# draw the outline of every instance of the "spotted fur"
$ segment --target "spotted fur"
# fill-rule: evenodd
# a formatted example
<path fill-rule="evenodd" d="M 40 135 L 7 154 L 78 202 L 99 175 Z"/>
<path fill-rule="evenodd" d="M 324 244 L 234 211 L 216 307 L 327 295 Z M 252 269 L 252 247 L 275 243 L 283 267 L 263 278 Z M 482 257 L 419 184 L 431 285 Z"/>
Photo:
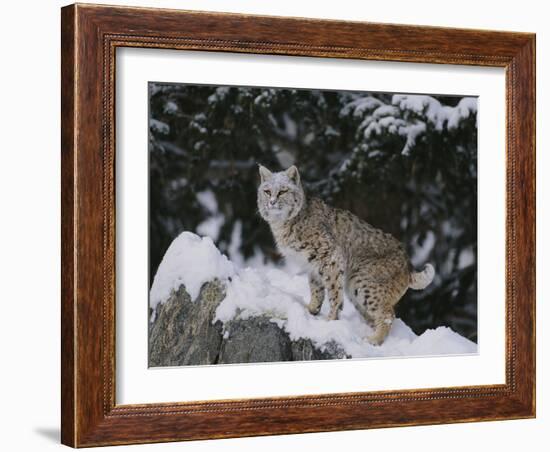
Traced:
<path fill-rule="evenodd" d="M 327 292 L 330 305 L 329 320 L 336 320 L 343 303 L 344 292 L 375 331 L 367 338 L 370 343 L 380 345 L 388 335 L 395 316 L 394 307 L 409 288 L 421 290 L 430 284 L 434 276 L 434 268 L 428 263 L 422 272 L 413 271 L 403 246 L 393 236 L 373 227 L 347 211 L 330 207 L 317 198 L 306 199 L 301 183 L 298 169 L 294 166 L 283 172 L 274 173 L 260 165 L 261 184 L 258 189 L 257 203 L 260 214 L 268 222 L 279 250 L 288 259 L 293 259 L 308 273 L 311 296 L 308 309 L 313 316 L 319 313 Z"/>

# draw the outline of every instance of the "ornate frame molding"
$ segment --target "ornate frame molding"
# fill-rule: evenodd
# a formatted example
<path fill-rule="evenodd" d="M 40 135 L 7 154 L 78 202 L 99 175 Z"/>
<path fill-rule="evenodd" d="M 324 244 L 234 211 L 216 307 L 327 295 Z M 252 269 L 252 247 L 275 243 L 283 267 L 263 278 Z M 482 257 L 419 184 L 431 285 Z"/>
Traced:
<path fill-rule="evenodd" d="M 534 417 L 535 413 L 535 36 L 531 34 L 288 18 L 87 5 L 77 4 L 62 8 L 62 442 L 74 447 L 337 430 Z M 505 67 L 506 75 L 507 140 L 506 149 L 506 384 L 500 385 L 234 400 L 138 405 L 115 405 L 115 397 L 115 105 L 115 68 L 117 47 L 140 47 L 290 55 Z"/>

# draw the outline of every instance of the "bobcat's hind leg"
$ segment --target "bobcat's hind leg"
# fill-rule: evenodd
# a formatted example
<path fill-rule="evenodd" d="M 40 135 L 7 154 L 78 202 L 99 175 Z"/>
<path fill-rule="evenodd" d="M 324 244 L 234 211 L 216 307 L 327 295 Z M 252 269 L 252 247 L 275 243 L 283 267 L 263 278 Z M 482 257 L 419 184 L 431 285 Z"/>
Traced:
<path fill-rule="evenodd" d="M 310 293 L 311 293 L 310 303 L 308 305 L 308 311 L 313 315 L 317 315 L 320 311 L 325 295 L 325 288 L 319 276 L 313 273 L 310 273 L 309 278 Z"/>
<path fill-rule="evenodd" d="M 368 342 L 374 345 L 381 345 L 389 334 L 392 325 L 395 318 L 394 308 L 388 306 L 373 314 L 374 320 L 374 331 L 372 335 L 367 337 Z"/>
<path fill-rule="evenodd" d="M 408 270 L 400 268 L 396 270 L 392 266 L 391 259 L 361 260 L 356 266 L 351 268 L 346 283 L 347 292 L 349 297 L 368 323 L 374 330 L 371 336 L 366 338 L 372 345 L 379 345 L 383 343 L 390 331 L 395 317 L 394 308 L 407 289 L 409 282 Z"/>

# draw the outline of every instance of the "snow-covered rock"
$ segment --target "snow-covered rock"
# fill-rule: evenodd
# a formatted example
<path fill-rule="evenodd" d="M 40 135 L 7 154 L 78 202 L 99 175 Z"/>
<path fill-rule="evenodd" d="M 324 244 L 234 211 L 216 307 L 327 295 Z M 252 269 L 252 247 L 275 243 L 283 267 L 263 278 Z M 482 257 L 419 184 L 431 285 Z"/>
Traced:
<path fill-rule="evenodd" d="M 219 280 L 204 284 L 196 300 L 192 300 L 183 285 L 171 294 L 167 301 L 156 305 L 154 319 L 150 324 L 149 339 L 149 367 L 222 364 L 260 362 L 295 361 L 346 358 L 344 351 L 334 343 L 327 344 L 322 350 L 314 346 L 311 340 L 307 339 L 292 340 L 286 331 L 271 321 L 269 317 L 262 315 L 245 319 L 232 319 L 225 323 L 215 320 L 215 310 L 225 296 L 225 287 Z"/>
<path fill-rule="evenodd" d="M 202 286 L 207 282 L 217 279 L 224 281 L 235 273 L 235 269 L 232 263 L 218 251 L 210 237 L 201 237 L 189 232 L 182 232 L 170 245 L 163 258 L 155 275 L 150 292 L 150 306 L 154 309 L 158 303 L 168 300 L 172 292 L 178 290 L 180 286 L 184 285 L 192 300 L 196 299 Z"/>
<path fill-rule="evenodd" d="M 262 264 L 256 258 L 254 267 L 239 267 L 223 256 L 208 237 L 203 238 L 188 232 L 183 232 L 171 244 L 159 267 L 151 289 L 150 302 L 153 313 L 151 330 L 154 343 L 167 344 L 162 331 L 179 332 L 169 342 L 178 349 L 177 356 L 188 356 L 182 347 L 210 347 L 217 350 L 203 350 L 203 357 L 197 361 L 182 360 L 180 364 L 207 364 L 227 362 L 249 362 L 316 359 L 440 355 L 477 353 L 477 345 L 447 327 L 440 327 L 417 336 L 401 319 L 396 319 L 387 340 L 380 346 L 372 346 L 364 338 L 371 333 L 371 329 L 349 300 L 345 300 L 339 321 L 327 321 L 329 305 L 325 302 L 319 316 L 312 316 L 306 309 L 309 299 L 307 275 L 294 273 L 290 266 L 280 267 Z M 216 286 L 216 293 L 203 292 Z M 205 301 L 204 293 L 210 293 L 210 298 Z M 157 360 L 156 362 L 173 362 L 175 360 Z M 171 353 L 163 344 L 164 353 Z M 200 338 L 201 333 L 210 339 Z M 152 351 L 157 350 L 152 343 Z"/>

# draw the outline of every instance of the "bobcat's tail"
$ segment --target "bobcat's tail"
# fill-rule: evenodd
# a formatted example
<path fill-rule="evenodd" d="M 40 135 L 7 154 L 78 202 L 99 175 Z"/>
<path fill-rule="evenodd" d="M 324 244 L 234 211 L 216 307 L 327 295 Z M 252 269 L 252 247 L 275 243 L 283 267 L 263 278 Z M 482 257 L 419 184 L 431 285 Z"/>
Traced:
<path fill-rule="evenodd" d="M 410 281 L 409 288 L 416 290 L 421 290 L 428 286 L 432 281 L 434 277 L 435 273 L 435 269 L 431 264 L 427 263 L 424 268 L 421 272 L 417 272 L 413 271 L 410 274 Z"/>

